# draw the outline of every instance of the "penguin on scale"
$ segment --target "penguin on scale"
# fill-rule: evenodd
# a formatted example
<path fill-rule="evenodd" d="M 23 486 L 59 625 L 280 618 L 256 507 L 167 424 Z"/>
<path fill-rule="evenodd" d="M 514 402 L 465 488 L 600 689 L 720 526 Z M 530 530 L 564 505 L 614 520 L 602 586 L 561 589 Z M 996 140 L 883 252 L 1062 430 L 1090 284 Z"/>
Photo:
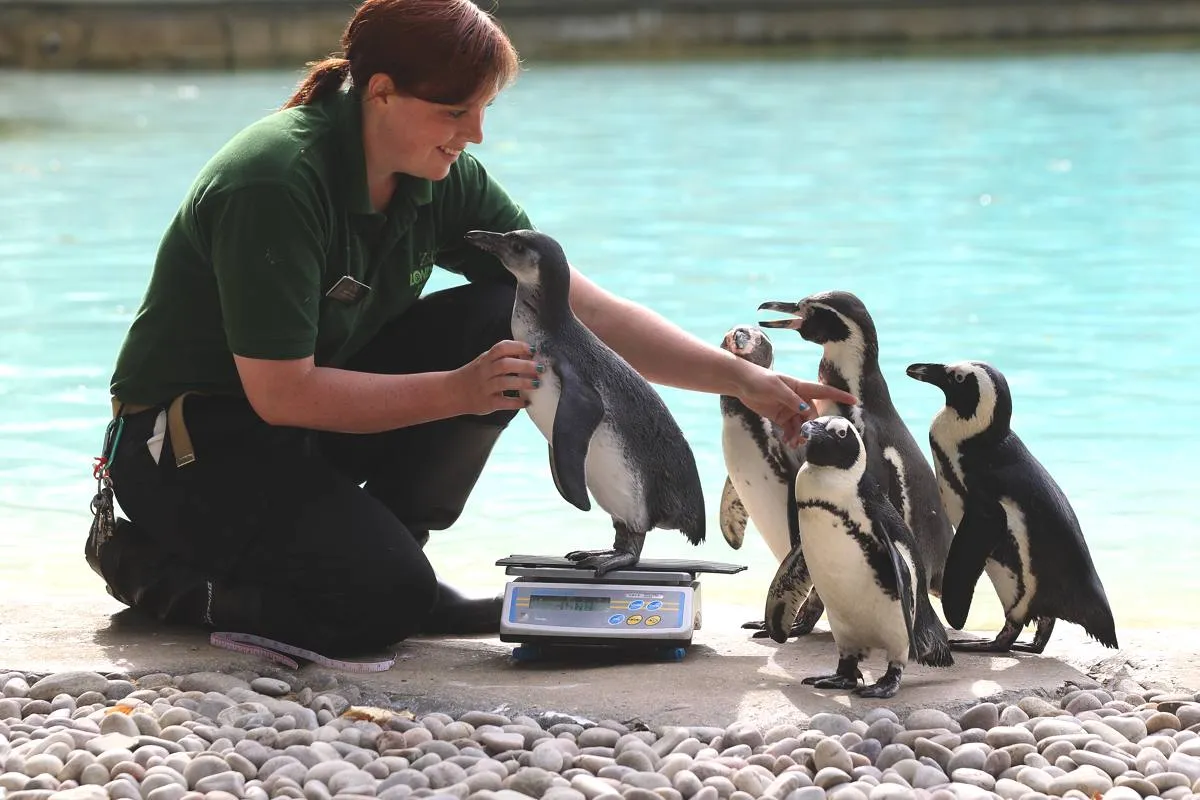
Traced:
<path fill-rule="evenodd" d="M 934 416 L 929 433 L 941 499 L 956 530 L 947 561 L 941 595 L 943 611 L 952 628 L 960 630 L 965 626 L 977 581 L 986 570 L 1004 610 L 1006 623 L 994 640 L 951 640 L 954 650 L 982 652 L 1024 651 L 1041 654 L 1049 641 L 1057 618 L 1081 625 L 1087 633 L 1107 647 L 1118 648 L 1115 624 L 1106 594 L 1094 566 L 1078 520 L 1062 489 L 1011 428 L 1012 396 L 1005 376 L 991 364 L 977 360 L 949 364 L 927 363 L 909 365 L 907 375 L 943 390 L 946 405 Z M 1030 644 L 1016 641 L 1025 626 L 1036 620 L 1037 626 Z"/>
<path fill-rule="evenodd" d="M 801 545 L 794 498 L 795 477 L 804 460 L 803 444 L 792 446 L 779 426 L 745 406 L 736 396 L 722 395 L 719 400 L 722 420 L 722 451 L 727 473 L 721 496 L 719 522 L 724 539 L 735 551 L 743 546 L 747 521 L 751 521 L 764 540 L 778 564 Z M 724 335 L 721 347 L 734 355 L 766 368 L 773 367 L 773 346 L 765 332 L 755 326 L 735 326 Z M 817 591 L 811 591 L 788 632 L 791 637 L 809 634 L 825 610 Z M 742 627 L 755 630 L 753 637 L 767 636 L 764 621 L 745 622 Z"/>
<path fill-rule="evenodd" d="M 561 245 L 550 236 L 530 229 L 505 233 L 470 231 L 466 241 L 496 256 L 518 280 L 511 324 L 513 336 L 530 344 L 544 357 L 547 369 L 541 388 L 529 395 L 528 415 L 548 442 L 551 473 L 559 494 L 583 512 L 591 509 L 589 493 L 612 518 L 616 536 L 611 549 L 570 551 L 566 557 L 581 567 L 592 568 L 597 577 L 617 569 L 637 567 L 648 531 L 655 528 L 680 530 L 691 544 L 700 545 L 705 539 L 705 509 L 700 478 L 692 450 L 663 400 L 645 379 L 577 319 L 569 304 L 570 268 Z"/>
<path fill-rule="evenodd" d="M 943 568 L 954 532 L 940 502 L 935 475 L 918 444 L 893 405 L 888 386 L 879 366 L 879 344 L 875 323 L 860 298 L 847 291 L 829 291 L 811 295 L 797 302 L 768 301 L 761 304 L 759 310 L 779 311 L 792 315 L 794 319 L 759 321 L 764 328 L 793 328 L 806 340 L 823 346 L 819 370 L 819 382 L 847 391 L 859 399 L 859 405 L 853 406 L 817 400 L 817 410 L 823 415 L 839 415 L 851 420 L 865 445 L 867 469 L 900 514 L 916 540 L 918 556 L 927 569 L 929 590 L 936 595 L 941 591 Z"/>

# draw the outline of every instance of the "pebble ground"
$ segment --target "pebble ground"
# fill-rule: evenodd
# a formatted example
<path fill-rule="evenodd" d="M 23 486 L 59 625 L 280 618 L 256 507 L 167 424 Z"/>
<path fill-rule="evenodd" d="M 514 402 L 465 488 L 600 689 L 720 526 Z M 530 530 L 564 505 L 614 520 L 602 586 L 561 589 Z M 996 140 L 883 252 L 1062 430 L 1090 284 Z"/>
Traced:
<path fill-rule="evenodd" d="M 456 717 L 434 712 L 415 717 L 382 696 L 371 697 L 333 673 L 315 672 L 287 680 L 247 673 L 128 676 L 87 672 L 44 674 L 0 671 L 0 797 L 4 800 L 100 800 L 219 800 L 287 797 L 314 800 L 441 798 L 464 800 L 684 800 L 815 800 L 826 797 L 846 800 L 1070 797 L 1085 800 L 1200 799 L 1200 695 L 1147 688 L 1123 678 L 1109 687 L 1066 685 L 1058 698 L 1026 697 L 1015 703 L 980 703 L 955 716 L 930 708 L 899 715 L 880 705 L 859 718 L 817 713 L 804 726 L 782 725 L 765 731 L 742 723 L 651 728 L 637 721 L 590 720 L 552 712 L 510 716 L 480 709 Z"/>

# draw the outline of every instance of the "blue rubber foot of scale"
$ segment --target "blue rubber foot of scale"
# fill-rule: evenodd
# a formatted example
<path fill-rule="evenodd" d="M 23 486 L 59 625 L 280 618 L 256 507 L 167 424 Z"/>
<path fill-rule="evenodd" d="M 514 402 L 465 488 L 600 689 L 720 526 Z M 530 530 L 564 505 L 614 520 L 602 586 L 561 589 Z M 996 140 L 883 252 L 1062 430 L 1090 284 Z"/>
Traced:
<path fill-rule="evenodd" d="M 512 651 L 512 656 L 514 660 L 521 662 L 535 661 L 547 653 L 539 645 L 525 644 L 515 647 Z M 663 661 L 682 661 L 687 653 L 687 648 L 682 646 L 663 647 L 657 653 Z"/>
<path fill-rule="evenodd" d="M 517 661 L 533 661 L 540 657 L 541 653 L 541 648 L 533 645 L 521 645 L 513 649 L 512 654 L 513 658 Z"/>

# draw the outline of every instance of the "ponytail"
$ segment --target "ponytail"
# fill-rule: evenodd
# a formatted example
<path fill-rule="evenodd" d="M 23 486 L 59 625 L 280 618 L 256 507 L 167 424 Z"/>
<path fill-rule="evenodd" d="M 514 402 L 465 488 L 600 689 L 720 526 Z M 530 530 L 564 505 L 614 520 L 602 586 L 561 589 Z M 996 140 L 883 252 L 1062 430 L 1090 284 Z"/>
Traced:
<path fill-rule="evenodd" d="M 310 62 L 310 70 L 301 84 L 283 107 L 284 109 L 300 105 L 308 105 L 319 101 L 339 90 L 350 73 L 350 61 L 342 57 L 331 57 L 318 62 Z"/>

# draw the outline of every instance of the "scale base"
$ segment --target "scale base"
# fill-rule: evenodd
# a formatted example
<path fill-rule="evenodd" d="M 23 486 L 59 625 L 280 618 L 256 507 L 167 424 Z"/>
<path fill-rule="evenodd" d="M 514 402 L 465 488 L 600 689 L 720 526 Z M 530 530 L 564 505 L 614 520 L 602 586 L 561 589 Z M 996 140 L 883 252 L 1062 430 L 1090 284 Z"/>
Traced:
<path fill-rule="evenodd" d="M 624 661 L 642 661 L 647 660 L 676 662 L 683 660 L 687 652 L 687 647 L 682 645 L 663 645 L 640 647 L 614 647 L 612 642 L 605 642 L 603 648 L 580 646 L 574 643 L 533 642 L 521 644 L 513 649 L 512 656 L 515 661 L 524 662 L 579 660 L 594 666 L 597 660 Z"/>

